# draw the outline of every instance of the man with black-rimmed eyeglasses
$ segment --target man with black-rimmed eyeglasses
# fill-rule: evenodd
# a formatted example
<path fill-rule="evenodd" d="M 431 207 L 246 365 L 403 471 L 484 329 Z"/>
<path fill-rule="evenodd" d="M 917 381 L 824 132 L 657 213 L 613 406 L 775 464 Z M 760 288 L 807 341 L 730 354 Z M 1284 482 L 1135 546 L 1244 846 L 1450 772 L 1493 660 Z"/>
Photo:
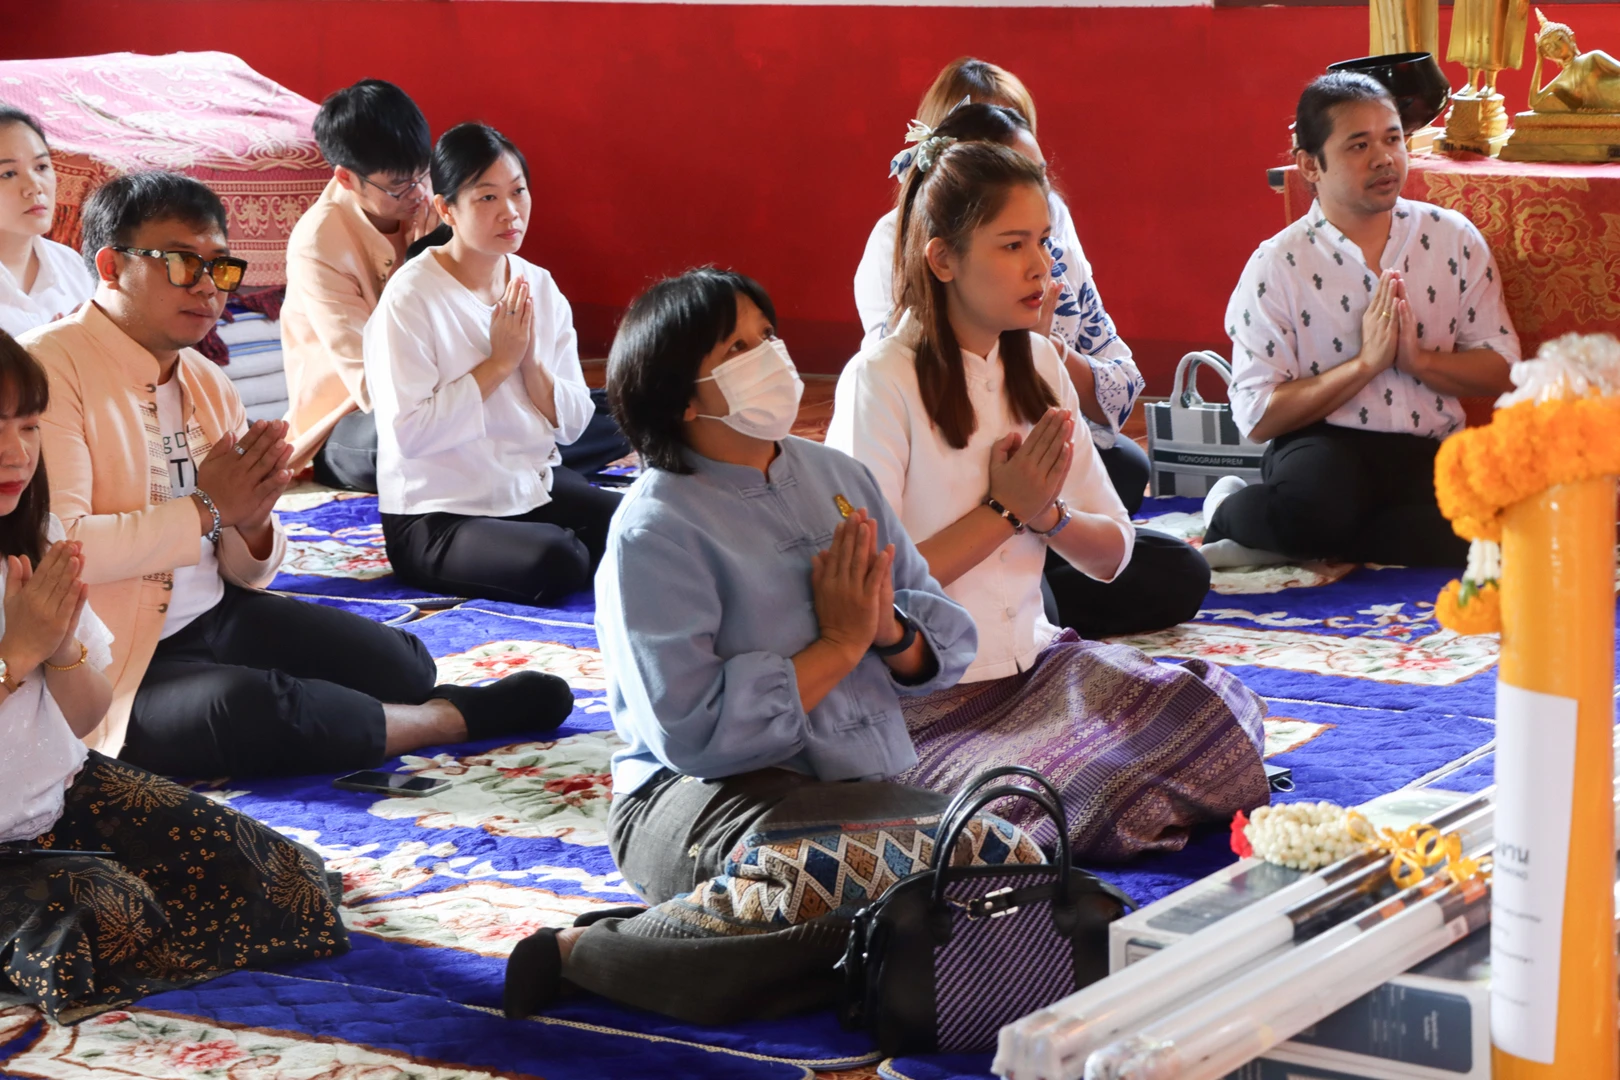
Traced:
<path fill-rule="evenodd" d="M 296 225 L 289 239 L 286 299 L 281 311 L 281 334 L 290 404 L 288 417 L 295 472 L 311 464 L 317 482 L 350 490 L 376 492 L 376 433 L 362 362 L 361 333 L 389 277 L 405 260 L 407 246 L 439 224 L 432 210 L 428 174 L 431 146 L 428 123 L 410 97 L 391 83 L 368 78 L 327 97 L 312 126 L 320 149 L 333 168 L 333 179 Z"/>

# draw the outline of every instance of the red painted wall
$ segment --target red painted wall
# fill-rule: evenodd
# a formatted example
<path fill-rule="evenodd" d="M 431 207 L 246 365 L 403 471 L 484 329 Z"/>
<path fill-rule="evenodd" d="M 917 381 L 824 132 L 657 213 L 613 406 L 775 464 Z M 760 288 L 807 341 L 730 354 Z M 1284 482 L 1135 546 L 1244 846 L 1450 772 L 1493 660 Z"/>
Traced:
<path fill-rule="evenodd" d="M 972 8 L 739 6 L 432 0 L 17 0 L 0 21 L 0 58 L 215 49 L 233 52 L 269 76 L 314 100 L 365 75 L 395 80 L 417 98 L 435 131 L 470 117 L 494 123 L 524 148 L 535 171 L 536 221 L 523 254 L 552 270 L 574 305 L 587 353 L 603 354 L 618 311 L 651 279 L 704 261 L 733 266 L 761 279 L 779 304 L 785 337 L 806 370 L 836 371 L 859 342 L 850 282 L 870 226 L 893 196 L 885 171 L 920 94 L 942 63 L 968 52 L 1017 70 L 1037 98 L 1042 146 L 1069 199 L 1108 307 L 1140 358 L 1152 391 L 1164 393 L 1175 359 L 1192 347 L 1228 348 L 1220 323 L 1230 287 L 1254 244 L 1282 226 L 1281 200 L 1264 185 L 1264 169 L 1281 161 L 1297 90 L 1327 63 L 1366 52 L 1366 8 Z M 1620 4 L 1545 5 L 1549 17 L 1572 21 L 1585 47 L 1620 48 Z M 1528 70 L 1501 77 L 1510 110 L 1523 107 Z"/>

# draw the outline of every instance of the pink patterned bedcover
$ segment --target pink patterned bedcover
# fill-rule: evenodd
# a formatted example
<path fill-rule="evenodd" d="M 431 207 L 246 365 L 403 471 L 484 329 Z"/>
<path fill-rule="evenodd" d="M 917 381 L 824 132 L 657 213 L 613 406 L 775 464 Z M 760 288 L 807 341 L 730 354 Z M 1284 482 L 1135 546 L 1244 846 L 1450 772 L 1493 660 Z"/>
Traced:
<path fill-rule="evenodd" d="M 60 181 L 52 238 L 77 247 L 80 236 L 80 207 L 98 184 L 125 172 L 154 168 L 176 169 L 204 181 L 222 198 L 227 210 L 233 253 L 248 259 L 247 286 L 284 286 L 287 239 L 294 224 L 322 190 L 331 176 L 310 132 L 317 105 L 255 72 L 236 56 L 215 51 L 152 56 L 122 53 L 76 58 L 0 62 L 0 100 L 35 114 L 47 131 Z"/>

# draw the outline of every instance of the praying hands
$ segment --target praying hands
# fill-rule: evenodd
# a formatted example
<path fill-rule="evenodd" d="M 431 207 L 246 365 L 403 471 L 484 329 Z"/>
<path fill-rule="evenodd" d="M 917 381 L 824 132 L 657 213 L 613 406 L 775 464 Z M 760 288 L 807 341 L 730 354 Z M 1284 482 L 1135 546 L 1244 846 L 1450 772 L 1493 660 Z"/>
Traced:
<path fill-rule="evenodd" d="M 1052 507 L 1068 476 L 1074 454 L 1074 423 L 1070 411 L 1053 408 L 1048 410 L 1026 435 L 1011 431 L 995 444 L 991 451 L 989 495 L 1027 525 L 1032 524 Z"/>
<path fill-rule="evenodd" d="M 7 672 L 21 682 L 47 661 L 65 668 L 78 658 L 79 650 L 75 632 L 87 599 L 89 586 L 81 581 L 83 561 L 80 543 L 62 540 L 52 545 L 40 559 L 37 569 L 25 556 L 7 556 L 4 598 L 4 636 L 0 638 L 0 654 L 7 662 Z"/>
<path fill-rule="evenodd" d="M 287 466 L 292 450 L 285 440 L 288 425 L 283 421 L 255 421 L 239 439 L 228 433 L 215 444 L 197 470 L 196 491 L 203 492 L 211 499 L 221 528 L 235 528 L 258 558 L 268 553 L 271 543 L 271 512 L 293 477 Z M 213 531 L 214 515 L 200 497 L 197 506 L 203 536 Z"/>

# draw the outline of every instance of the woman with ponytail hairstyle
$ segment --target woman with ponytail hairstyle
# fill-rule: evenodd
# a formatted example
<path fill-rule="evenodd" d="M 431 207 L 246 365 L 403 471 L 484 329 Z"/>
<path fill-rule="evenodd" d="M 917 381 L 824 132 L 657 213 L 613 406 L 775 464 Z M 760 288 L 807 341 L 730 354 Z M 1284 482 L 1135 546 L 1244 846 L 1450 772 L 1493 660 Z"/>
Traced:
<path fill-rule="evenodd" d="M 1096 447 L 1098 458 L 1127 513 L 1135 513 L 1142 503 L 1149 470 L 1145 451 L 1119 431 L 1142 380 L 1098 303 L 1095 317 L 1107 322 L 1109 342 L 1088 339 L 1085 352 L 1072 343 L 1078 322 L 1057 316 L 1075 306 L 1075 295 L 1096 296 L 1083 258 L 1074 241 L 1061 239 L 1073 227 L 1063 201 L 1047 187 L 1047 204 L 1052 231 L 1042 245 L 1052 257 L 1049 282 L 1035 330 L 1057 350 L 1077 396 L 1076 429 Z M 1160 630 L 1194 618 L 1209 588 L 1210 568 L 1200 554 L 1176 536 L 1150 529 L 1137 530 L 1130 559 L 1118 577 L 1106 583 L 1079 571 L 1055 553 L 1049 555 L 1044 567 L 1052 622 L 1093 638 Z M 1030 160 L 1047 176 L 1044 156 L 1020 110 L 1009 106 L 972 102 L 953 108 L 927 138 L 999 144 Z M 873 290 L 875 251 L 880 232 L 888 251 L 881 298 L 872 300 L 886 311 L 905 290 L 907 245 L 900 243 L 898 221 L 912 221 L 911 202 L 921 187 L 919 171 L 911 166 L 922 156 L 915 149 L 906 153 L 897 210 L 880 221 L 857 276 L 857 296 Z M 1113 400 L 1120 408 L 1100 411 L 1099 399 Z M 882 334 L 872 334 L 865 343 L 869 349 L 882 341 Z M 1114 426 L 1099 422 L 1113 415 Z M 895 305 L 897 321 L 904 305 Z"/>
<path fill-rule="evenodd" d="M 1008 147 L 934 135 L 920 141 L 901 201 L 897 321 L 892 333 L 850 362 L 840 376 L 827 443 L 865 463 L 945 592 L 974 615 L 979 652 L 958 686 L 902 705 L 921 761 L 899 779 L 939 791 L 952 790 L 981 767 L 1016 762 L 1042 769 L 1062 791 L 1074 848 L 1094 858 L 1119 858 L 1148 849 L 1179 849 L 1196 820 L 1222 820 L 1268 799 L 1260 752 L 1264 705 L 1224 670 L 1200 663 L 1164 668 L 1132 648 L 1090 642 L 1046 619 L 1041 579 L 1049 551 L 1084 576 L 1103 582 L 1116 580 L 1131 562 L 1135 532 L 1089 437 L 1075 439 L 1079 397 L 1053 342 L 1037 330 L 1049 292 L 1047 183 L 1040 166 Z M 1014 812 L 1043 841 L 1041 825 Z"/>

